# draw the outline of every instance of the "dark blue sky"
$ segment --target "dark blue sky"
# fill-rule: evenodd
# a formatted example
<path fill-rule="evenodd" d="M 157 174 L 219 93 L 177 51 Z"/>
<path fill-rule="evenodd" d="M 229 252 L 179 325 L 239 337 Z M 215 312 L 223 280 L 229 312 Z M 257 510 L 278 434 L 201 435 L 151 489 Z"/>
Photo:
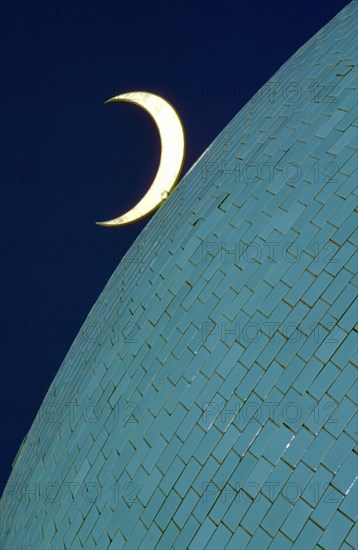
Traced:
<path fill-rule="evenodd" d="M 104 101 L 115 95 L 136 89 L 154 92 L 168 99 L 180 113 L 185 127 L 187 147 L 184 174 L 229 121 L 290 56 L 349 2 L 343 0 L 285 1 L 272 0 L 200 1 L 89 1 L 14 1 L 1 4 L 1 65 L 0 82 L 1 104 L 1 302 L 1 488 L 9 476 L 11 464 L 72 341 L 114 269 L 149 219 L 115 230 L 96 226 L 95 221 L 113 218 L 130 209 L 143 195 L 154 177 L 160 155 L 159 140 L 155 126 L 143 111 L 127 104 L 104 105 Z"/>

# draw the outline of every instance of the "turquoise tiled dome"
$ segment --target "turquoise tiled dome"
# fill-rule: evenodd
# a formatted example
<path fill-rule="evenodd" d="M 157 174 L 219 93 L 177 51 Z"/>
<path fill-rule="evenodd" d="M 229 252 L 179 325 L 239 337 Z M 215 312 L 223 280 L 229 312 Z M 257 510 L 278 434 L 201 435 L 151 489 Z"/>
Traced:
<path fill-rule="evenodd" d="M 355 238 L 355 106 L 356 3 L 352 3 L 310 40 L 269 81 L 219 135 L 145 227 L 112 276 L 89 315 L 65 359 L 16 458 L 2 500 L 2 549 L 154 548 L 169 549 L 356 548 L 356 460 L 355 454 L 357 389 L 354 360 Z"/>

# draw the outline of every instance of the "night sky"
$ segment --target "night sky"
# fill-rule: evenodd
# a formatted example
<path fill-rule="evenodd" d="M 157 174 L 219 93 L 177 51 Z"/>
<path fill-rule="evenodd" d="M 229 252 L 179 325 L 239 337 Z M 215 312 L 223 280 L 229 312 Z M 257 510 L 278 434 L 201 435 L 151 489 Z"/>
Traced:
<path fill-rule="evenodd" d="M 115 268 L 149 219 L 125 227 L 110 229 L 95 225 L 95 221 L 114 218 L 132 208 L 147 190 L 156 173 L 160 152 L 160 141 L 155 125 L 143 110 L 125 103 L 103 104 L 112 96 L 135 90 L 150 91 L 162 96 L 172 103 L 180 114 L 186 132 L 186 158 L 183 175 L 231 119 L 290 56 L 344 7 L 349 1 L 324 0 L 150 1 L 15 1 L 1 4 L 1 180 L 1 391 L 1 490 L 9 475 L 14 458 L 75 336 Z"/>

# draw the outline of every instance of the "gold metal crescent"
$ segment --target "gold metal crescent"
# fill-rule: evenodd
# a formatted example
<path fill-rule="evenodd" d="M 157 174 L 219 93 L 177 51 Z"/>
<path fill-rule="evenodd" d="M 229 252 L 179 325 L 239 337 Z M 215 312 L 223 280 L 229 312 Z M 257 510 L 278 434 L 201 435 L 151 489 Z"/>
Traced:
<path fill-rule="evenodd" d="M 185 147 L 184 130 L 180 119 L 174 108 L 166 101 L 162 98 L 152 93 L 135 91 L 116 96 L 105 102 L 108 103 L 118 101 L 133 103 L 141 107 L 149 113 L 154 120 L 159 130 L 161 142 L 161 157 L 159 167 L 154 180 L 148 191 L 136 206 L 123 215 L 108 221 L 100 222 L 95 222 L 99 225 L 109 227 L 113 227 L 128 224 L 140 219 L 146 216 L 158 208 L 167 197 L 177 182 L 184 162 Z"/>

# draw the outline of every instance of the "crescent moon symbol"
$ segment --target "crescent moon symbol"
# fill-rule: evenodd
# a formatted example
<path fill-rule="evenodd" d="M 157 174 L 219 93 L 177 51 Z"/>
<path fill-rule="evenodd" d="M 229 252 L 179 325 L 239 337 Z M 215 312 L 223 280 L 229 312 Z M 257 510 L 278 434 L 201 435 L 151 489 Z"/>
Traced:
<path fill-rule="evenodd" d="M 109 227 L 113 227 L 128 224 L 140 219 L 146 216 L 158 208 L 166 198 L 177 182 L 183 165 L 185 149 L 184 130 L 178 115 L 174 108 L 167 101 L 156 95 L 149 92 L 131 92 L 116 96 L 107 101 L 106 103 L 118 101 L 133 103 L 141 107 L 151 115 L 157 126 L 160 134 L 161 144 L 161 157 L 159 167 L 155 178 L 148 191 L 136 206 L 123 215 L 108 221 L 100 222 L 95 222 L 99 225 Z"/>

